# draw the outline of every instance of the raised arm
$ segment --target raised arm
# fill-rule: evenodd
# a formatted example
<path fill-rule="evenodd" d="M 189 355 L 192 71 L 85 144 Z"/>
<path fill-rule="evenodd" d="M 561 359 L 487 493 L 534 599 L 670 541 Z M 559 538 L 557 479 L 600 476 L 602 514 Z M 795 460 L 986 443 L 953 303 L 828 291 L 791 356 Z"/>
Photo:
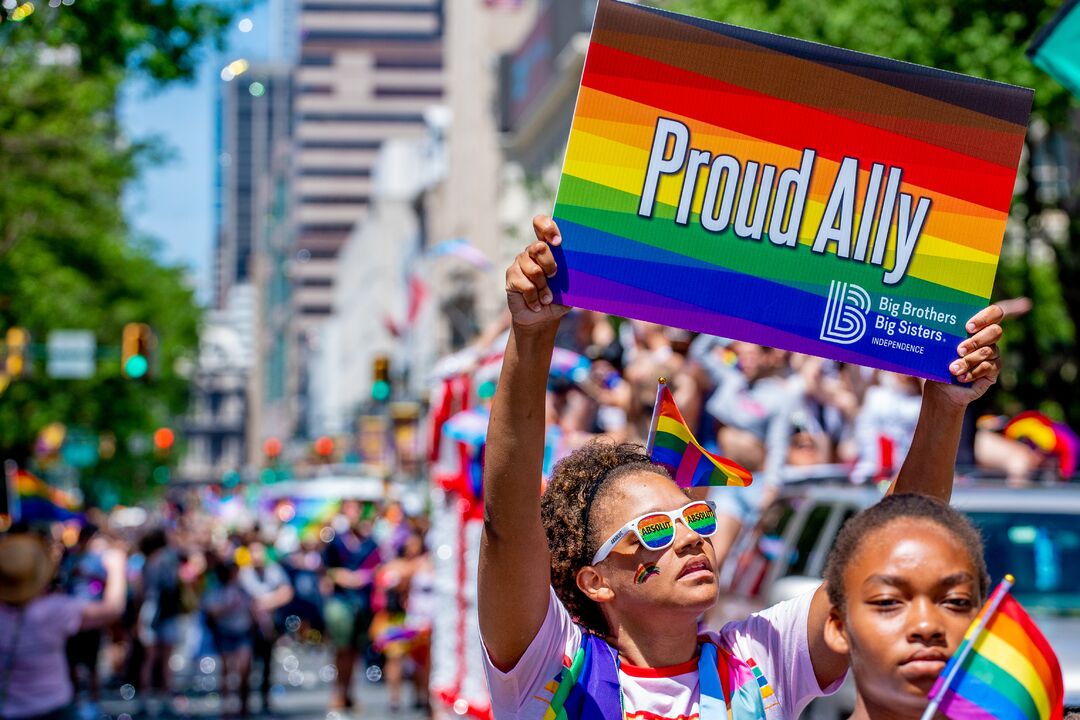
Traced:
<path fill-rule="evenodd" d="M 120 618 L 126 605 L 126 554 L 116 548 L 108 548 L 103 555 L 102 561 L 106 571 L 105 588 L 101 600 L 88 603 L 83 610 L 80 627 L 81 631 L 102 628 Z"/>
<path fill-rule="evenodd" d="M 999 323 L 1004 317 L 1001 308 L 993 305 L 981 311 L 968 321 L 966 328 L 971 335 L 957 347 L 959 358 L 950 365 L 950 372 L 967 386 L 928 382 L 924 385 L 922 406 L 910 449 L 897 477 L 890 486 L 888 493 L 913 493 L 926 495 L 948 502 L 953 486 L 955 460 L 961 432 L 963 417 L 968 405 L 981 396 L 996 382 L 1000 370 L 999 353 L 996 343 L 1003 334 Z M 821 688 L 825 688 L 844 674 L 848 665 L 846 657 L 832 651 L 825 642 L 824 635 L 830 605 L 824 584 L 817 589 L 812 600 L 808 620 L 808 641 L 814 672 Z"/>
<path fill-rule="evenodd" d="M 890 486 L 888 493 L 913 493 L 931 496 L 948 503 L 952 491 L 955 462 L 965 412 L 969 404 L 981 396 L 996 382 L 1000 369 L 997 342 L 1003 333 L 999 324 L 1004 316 L 1000 307 L 991 304 L 966 323 L 971 336 L 958 346 L 959 359 L 950 364 L 950 372 L 962 382 L 971 382 L 970 386 L 952 385 L 927 381 L 924 386 L 922 406 L 911 446 L 898 475 Z"/>
<path fill-rule="evenodd" d="M 545 426 L 545 394 L 552 351 L 559 320 L 568 309 L 553 303 L 547 280 L 557 268 L 550 247 L 562 242 L 552 219 L 540 215 L 532 221 L 537 240 L 518 255 L 506 273 L 507 300 L 513 320 L 490 419 L 485 455 L 484 486 L 484 520 L 478 577 L 479 627 L 493 665 L 505 672 L 514 667 L 540 629 L 548 606 L 550 579 L 550 557 L 540 515 L 540 485 L 543 463 Z"/>

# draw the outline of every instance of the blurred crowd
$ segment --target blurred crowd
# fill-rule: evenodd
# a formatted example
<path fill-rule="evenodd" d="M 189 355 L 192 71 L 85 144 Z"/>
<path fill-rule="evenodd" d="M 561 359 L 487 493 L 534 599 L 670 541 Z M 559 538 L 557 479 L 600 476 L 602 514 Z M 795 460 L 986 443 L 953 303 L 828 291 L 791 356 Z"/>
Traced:
<path fill-rule="evenodd" d="M 408 701 L 428 714 L 432 628 L 438 604 L 433 563 L 425 544 L 430 528 L 426 513 L 396 501 L 328 498 L 281 500 L 262 508 L 239 489 L 205 488 L 176 489 L 152 511 L 87 512 L 87 523 L 52 524 L 42 533 L 14 530 L 0 541 L 0 718 L 98 718 L 103 686 L 110 686 L 144 714 L 187 713 L 192 693 L 217 694 L 227 714 L 269 713 L 283 687 L 308 685 L 314 675 L 332 689 L 329 709 L 354 710 L 353 679 L 358 666 L 370 680 L 385 680 L 392 710 Z M 754 485 L 737 493 L 714 492 L 722 527 L 713 540 L 723 559 L 742 528 L 752 527 L 782 484 L 820 479 L 866 484 L 891 479 L 905 459 L 920 411 L 922 381 L 910 377 L 588 311 L 574 310 L 561 322 L 547 392 L 548 449 L 545 467 L 595 438 L 645 443 L 660 377 L 665 378 L 697 440 L 754 473 Z M 487 401 L 494 394 L 509 318 L 489 328 L 472 346 L 439 362 L 429 416 L 433 483 L 476 500 L 480 496 Z M 1018 486 L 1049 479 L 1071 480 L 1065 455 L 1039 444 L 1049 421 L 1030 412 L 1013 419 L 997 415 L 992 394 L 970 406 L 957 462 L 961 474 L 992 476 Z M 301 671 L 300 656 L 322 658 L 319 672 Z M 1076 437 L 1059 426 L 1061 438 Z"/>
<path fill-rule="evenodd" d="M 685 419 L 702 445 L 731 459 L 754 473 L 756 485 L 768 488 L 789 481 L 812 477 L 846 478 L 857 484 L 890 478 L 904 462 L 921 406 L 921 379 L 738 341 L 734 341 L 635 320 L 619 320 L 597 312 L 575 310 L 563 321 L 556 345 L 587 358 L 587 369 L 559 376 L 555 368 L 549 388 L 549 423 L 559 427 L 566 452 L 596 436 L 645 443 L 660 376 L 666 378 Z M 1055 457 L 1001 432 L 1007 419 L 993 414 L 992 396 L 973 404 L 957 461 L 960 471 L 1005 479 L 1019 485 L 1058 473 Z"/>
<path fill-rule="evenodd" d="M 206 508 L 206 487 L 170 501 L 136 527 L 121 526 L 102 512 L 90 511 L 87 522 L 14 529 L 0 540 L 0 655 L 5 661 L 0 689 L 0 718 L 98 718 L 103 685 L 134 703 L 132 714 L 187 714 L 192 692 L 218 695 L 225 715 L 272 714 L 275 696 L 286 687 L 305 685 L 313 673 L 301 671 L 299 656 L 319 659 L 318 679 L 333 686 L 329 710 L 355 708 L 352 679 L 357 666 L 372 680 L 387 682 L 391 710 L 400 709 L 407 693 L 418 710 L 427 711 L 434 581 L 431 560 L 424 543 L 429 521 L 424 515 L 407 516 L 398 503 L 335 501 L 337 513 L 293 542 L 280 542 L 279 527 L 254 524 L 235 530 Z M 415 687 L 410 694 L 403 691 L 407 680 Z"/>

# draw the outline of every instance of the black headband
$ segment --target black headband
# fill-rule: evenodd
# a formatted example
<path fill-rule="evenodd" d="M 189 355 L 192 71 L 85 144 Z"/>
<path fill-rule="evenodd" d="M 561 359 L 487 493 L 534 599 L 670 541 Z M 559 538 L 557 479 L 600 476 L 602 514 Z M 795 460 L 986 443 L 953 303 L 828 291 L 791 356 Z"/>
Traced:
<path fill-rule="evenodd" d="M 590 489 L 589 487 L 583 514 L 583 532 L 582 563 L 587 565 L 588 555 L 588 546 L 589 522 L 592 506 L 595 498 L 599 490 L 608 478 L 608 476 L 615 468 L 611 468 L 604 471 Z"/>

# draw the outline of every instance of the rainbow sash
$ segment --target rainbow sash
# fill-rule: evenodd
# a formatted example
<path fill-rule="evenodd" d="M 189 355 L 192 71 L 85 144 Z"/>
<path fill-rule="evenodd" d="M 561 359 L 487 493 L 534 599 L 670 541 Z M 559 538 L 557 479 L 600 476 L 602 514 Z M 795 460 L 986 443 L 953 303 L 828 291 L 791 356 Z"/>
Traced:
<path fill-rule="evenodd" d="M 607 720 L 624 717 L 616 649 L 598 636 L 582 631 L 582 644 L 569 666 L 564 668 L 544 720 Z M 761 686 L 748 664 L 710 641 L 703 641 L 698 662 L 700 691 L 699 720 L 764 720 L 765 716 Z"/>

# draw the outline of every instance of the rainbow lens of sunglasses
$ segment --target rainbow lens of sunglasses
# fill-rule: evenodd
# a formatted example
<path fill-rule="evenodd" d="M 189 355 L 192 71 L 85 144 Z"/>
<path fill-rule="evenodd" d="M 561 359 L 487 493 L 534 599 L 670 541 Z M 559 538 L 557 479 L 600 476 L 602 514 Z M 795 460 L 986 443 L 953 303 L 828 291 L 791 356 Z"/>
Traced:
<path fill-rule="evenodd" d="M 669 517 L 664 514 L 653 514 L 641 518 L 638 522 L 636 527 L 637 533 L 643 545 L 650 550 L 662 549 L 671 543 L 674 537 L 674 527 Z"/>
<path fill-rule="evenodd" d="M 708 504 L 701 502 L 686 507 L 683 512 L 683 519 L 686 525 L 695 532 L 703 536 L 710 536 L 716 532 L 717 527 L 716 516 L 713 510 Z"/>

